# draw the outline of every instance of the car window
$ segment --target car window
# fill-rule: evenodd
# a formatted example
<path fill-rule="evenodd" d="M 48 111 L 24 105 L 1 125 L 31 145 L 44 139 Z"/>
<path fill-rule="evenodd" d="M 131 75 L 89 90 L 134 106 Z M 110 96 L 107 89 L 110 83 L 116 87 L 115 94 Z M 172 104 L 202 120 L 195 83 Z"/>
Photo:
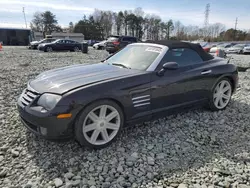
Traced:
<path fill-rule="evenodd" d="M 127 42 L 136 42 L 136 38 L 130 37 L 124 37 L 123 36 L 122 41 Z"/>
<path fill-rule="evenodd" d="M 74 44 L 74 41 L 68 40 L 66 40 L 66 44 Z"/>
<path fill-rule="evenodd" d="M 158 57 L 162 50 L 162 48 L 148 45 L 131 45 L 127 46 L 122 50 L 115 54 L 105 61 L 105 63 L 111 64 L 115 63 L 117 64 L 121 64 L 132 69 L 142 70 L 146 70 L 155 60 Z"/>
<path fill-rule="evenodd" d="M 115 42 L 119 40 L 119 37 L 110 37 L 106 40 L 109 42 Z"/>
<path fill-rule="evenodd" d="M 198 53 L 191 49 L 187 48 L 177 48 L 175 49 L 170 49 L 167 53 L 163 59 L 163 64 L 167 62 L 174 62 L 178 63 L 180 67 L 182 67 L 195 64 L 202 63 L 203 61 L 199 55 Z"/>
<path fill-rule="evenodd" d="M 62 40 L 58 41 L 58 43 L 63 44 L 65 43 L 65 40 Z"/>

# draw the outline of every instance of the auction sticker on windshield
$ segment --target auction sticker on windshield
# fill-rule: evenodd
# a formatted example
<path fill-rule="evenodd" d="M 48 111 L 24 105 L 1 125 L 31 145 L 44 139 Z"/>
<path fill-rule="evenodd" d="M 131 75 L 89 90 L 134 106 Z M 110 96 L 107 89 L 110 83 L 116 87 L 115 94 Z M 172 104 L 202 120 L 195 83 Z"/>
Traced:
<path fill-rule="evenodd" d="M 148 47 L 148 49 L 147 47 L 145 51 L 155 52 L 160 53 L 161 53 L 162 49 L 163 48 L 153 47 Z"/>

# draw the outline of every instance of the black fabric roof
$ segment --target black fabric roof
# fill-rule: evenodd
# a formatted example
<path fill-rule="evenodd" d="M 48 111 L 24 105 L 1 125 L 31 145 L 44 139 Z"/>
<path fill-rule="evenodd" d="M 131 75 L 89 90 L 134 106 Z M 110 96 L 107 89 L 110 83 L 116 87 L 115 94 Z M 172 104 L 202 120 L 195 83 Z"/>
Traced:
<path fill-rule="evenodd" d="M 167 46 L 169 49 L 178 48 L 189 48 L 195 51 L 200 55 L 203 60 L 203 61 L 207 61 L 213 59 L 214 57 L 210 54 L 203 50 L 203 48 L 198 44 L 187 42 L 178 41 L 164 40 L 152 41 L 154 40 L 148 40 L 144 42 L 147 43 L 151 43 L 163 45 Z"/>

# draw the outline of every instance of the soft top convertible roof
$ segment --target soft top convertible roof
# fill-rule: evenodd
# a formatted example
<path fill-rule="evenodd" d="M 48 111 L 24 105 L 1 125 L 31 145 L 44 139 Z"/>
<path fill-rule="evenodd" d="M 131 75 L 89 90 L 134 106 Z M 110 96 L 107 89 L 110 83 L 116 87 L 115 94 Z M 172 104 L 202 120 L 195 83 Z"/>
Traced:
<path fill-rule="evenodd" d="M 186 42 L 176 41 L 166 40 L 162 40 L 156 41 L 148 40 L 143 43 L 151 43 L 163 45 L 167 46 L 169 49 L 178 48 L 189 48 L 197 52 L 203 60 L 203 61 L 207 61 L 213 59 L 214 57 L 210 54 L 204 51 L 202 47 L 198 44 Z"/>

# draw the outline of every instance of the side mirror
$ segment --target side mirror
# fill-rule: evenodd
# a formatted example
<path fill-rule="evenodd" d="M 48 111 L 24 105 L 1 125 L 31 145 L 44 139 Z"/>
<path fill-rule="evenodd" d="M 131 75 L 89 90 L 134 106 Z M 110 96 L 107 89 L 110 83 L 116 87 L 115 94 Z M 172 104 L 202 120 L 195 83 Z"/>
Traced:
<path fill-rule="evenodd" d="M 178 63 L 174 62 L 168 62 L 163 64 L 163 68 L 156 73 L 160 76 L 163 76 L 166 70 L 175 70 L 179 68 L 179 67 Z"/>
<path fill-rule="evenodd" d="M 175 70 L 179 68 L 179 67 L 178 63 L 174 62 L 168 62 L 163 64 L 163 69 L 168 70 Z"/>

